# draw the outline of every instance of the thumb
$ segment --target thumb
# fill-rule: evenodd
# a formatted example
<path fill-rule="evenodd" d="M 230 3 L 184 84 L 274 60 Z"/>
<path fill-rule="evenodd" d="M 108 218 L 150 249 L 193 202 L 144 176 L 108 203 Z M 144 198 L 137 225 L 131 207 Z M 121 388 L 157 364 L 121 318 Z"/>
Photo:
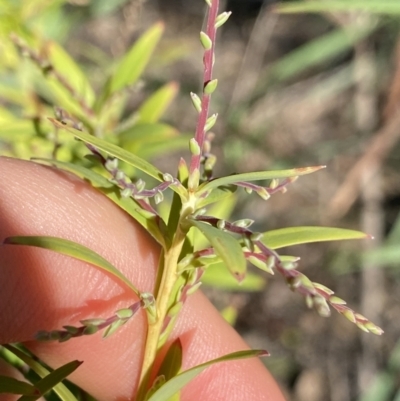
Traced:
<path fill-rule="evenodd" d="M 134 399 L 138 381 L 146 333 L 146 319 L 142 310 L 109 339 L 102 339 L 101 334 L 76 338 L 64 343 L 39 343 L 32 340 L 37 331 L 59 329 L 64 325 L 79 325 L 79 320 L 94 317 L 109 317 L 118 309 L 136 302 L 135 296 L 121 282 L 88 264 L 50 251 L 29 247 L 3 245 L 0 249 L 0 343 L 24 342 L 36 355 L 55 368 L 76 358 L 85 362 L 69 378 L 100 401 Z M 44 235 L 60 237 L 77 242 L 95 251 L 108 260 L 133 282 L 140 291 L 153 291 L 159 249 L 149 236 L 126 214 L 100 193 L 81 180 L 66 173 L 28 162 L 0 157 L 0 238 L 15 235 Z M 248 348 L 241 338 L 224 320 L 204 296 L 199 292 L 188 298 L 171 337 L 181 339 L 183 346 L 183 370 L 230 352 Z M 224 363 L 212 366 L 190 383 L 182 392 L 182 400 L 255 400 L 283 401 L 276 384 L 258 359 L 251 359 Z"/>

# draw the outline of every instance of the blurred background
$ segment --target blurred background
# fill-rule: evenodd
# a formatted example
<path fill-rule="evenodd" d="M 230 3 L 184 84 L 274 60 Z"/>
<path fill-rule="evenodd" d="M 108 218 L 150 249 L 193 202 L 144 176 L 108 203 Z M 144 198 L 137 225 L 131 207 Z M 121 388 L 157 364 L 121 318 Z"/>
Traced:
<path fill-rule="evenodd" d="M 400 401 L 400 295 L 400 144 L 400 10 L 393 8 L 369 13 L 334 11 L 328 8 L 316 13 L 277 13 L 272 10 L 287 3 L 256 0 L 221 0 L 222 8 L 233 12 L 229 22 L 220 28 L 216 53 L 215 76 L 220 81 L 212 102 L 212 112 L 219 113 L 212 150 L 218 157 L 216 174 L 319 165 L 327 165 L 325 170 L 301 178 L 289 187 L 288 193 L 275 195 L 268 201 L 239 194 L 232 205 L 232 219 L 251 218 L 256 220 L 256 230 L 263 231 L 292 226 L 334 226 L 361 230 L 373 236 L 375 240 L 353 241 L 292 247 L 286 254 L 301 256 L 300 269 L 312 280 L 326 285 L 358 311 L 386 330 L 382 338 L 365 333 L 334 312 L 330 318 L 322 318 L 307 308 L 299 294 L 292 294 L 280 277 L 262 277 L 262 285 L 249 286 L 250 292 L 221 289 L 210 279 L 204 290 L 252 347 L 268 349 L 272 355 L 265 362 L 290 401 Z M 0 120 L 3 128 L 0 134 L 0 154 L 24 157 L 55 153 L 32 128 L 55 105 L 41 83 L 39 69 L 33 65 L 29 51 L 9 36 L 13 31 L 34 49 L 51 40 L 61 45 L 81 67 L 96 92 L 113 66 L 148 28 L 158 21 L 165 21 L 165 31 L 147 67 L 126 98 L 126 107 L 121 115 L 126 121 L 150 94 L 165 85 L 174 88 L 173 99 L 160 120 L 174 130 L 174 140 L 154 148 L 145 142 L 135 144 L 137 152 L 171 173 L 176 170 L 178 155 L 186 154 L 187 135 L 195 130 L 196 114 L 190 102 L 189 91 L 200 93 L 202 81 L 202 50 L 197 37 L 205 19 L 205 0 L 30 0 L 0 0 Z M 61 157 L 73 159 L 75 154 L 61 150 Z M 47 58 L 39 49 L 36 65 Z"/>

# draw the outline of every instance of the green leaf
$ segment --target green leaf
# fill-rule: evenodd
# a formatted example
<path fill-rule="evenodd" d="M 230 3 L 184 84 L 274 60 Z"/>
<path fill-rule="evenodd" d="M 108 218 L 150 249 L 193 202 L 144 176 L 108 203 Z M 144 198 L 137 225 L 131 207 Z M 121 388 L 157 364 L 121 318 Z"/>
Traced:
<path fill-rule="evenodd" d="M 95 252 L 84 246 L 68 240 L 54 237 L 44 236 L 13 236 L 5 239 L 3 243 L 13 245 L 23 245 L 32 246 L 54 251 L 83 261 L 91 264 L 102 269 L 118 278 L 128 286 L 135 294 L 140 295 L 139 291 L 135 287 L 120 271 L 101 256 Z"/>
<path fill-rule="evenodd" d="M 239 243 L 232 235 L 214 227 L 206 223 L 190 219 L 187 222 L 199 230 L 208 240 L 213 247 L 216 253 L 222 260 L 233 276 L 240 282 L 246 277 L 246 261 Z"/>
<path fill-rule="evenodd" d="M 143 141 L 146 142 L 153 142 L 159 140 L 164 140 L 175 137 L 180 134 L 175 128 L 167 124 L 159 123 L 139 123 L 128 129 L 124 131 L 119 134 L 119 138 L 122 146 L 126 149 L 130 151 L 134 151 L 140 147 Z"/>
<path fill-rule="evenodd" d="M 398 244 L 393 244 L 391 245 L 386 245 L 379 248 L 370 250 L 365 252 L 362 257 L 364 263 L 369 264 L 374 264 L 382 266 L 400 267 L 400 248 Z"/>
<path fill-rule="evenodd" d="M 3 347 L 12 353 L 16 356 L 32 369 L 38 375 L 43 378 L 49 374 L 50 374 L 50 371 L 44 367 L 38 362 L 24 352 L 12 345 L 3 345 Z M 72 393 L 63 383 L 58 383 L 52 390 L 59 396 L 62 401 L 77 401 L 76 397 Z"/>
<path fill-rule="evenodd" d="M 106 91 L 107 97 L 129 85 L 133 85 L 138 79 L 144 70 L 153 52 L 161 37 L 164 30 L 164 24 L 160 22 L 154 25 L 149 29 L 139 38 L 128 52 L 124 56 L 120 61 L 113 75 L 108 83 Z"/>
<path fill-rule="evenodd" d="M 71 172 L 81 178 L 89 181 L 92 186 L 100 191 L 131 216 L 142 226 L 146 229 L 161 246 L 165 247 L 165 239 L 155 218 L 157 216 L 151 217 L 146 217 L 144 214 L 140 213 L 141 207 L 131 198 L 125 198 L 121 196 L 119 188 L 101 175 L 89 169 L 75 164 L 47 159 L 37 158 L 33 161 L 42 162 L 55 166 L 63 170 Z"/>
<path fill-rule="evenodd" d="M 219 202 L 224 200 L 232 195 L 237 189 L 237 187 L 233 185 L 229 185 L 227 186 L 221 186 L 217 188 L 214 188 L 211 193 L 210 193 L 205 197 L 201 199 L 198 200 L 196 205 L 198 209 L 205 207 L 207 205 Z"/>
<path fill-rule="evenodd" d="M 52 389 L 59 383 L 76 370 L 83 362 L 75 360 L 64 365 L 58 368 L 37 382 L 36 381 L 35 386 L 40 392 L 40 394 L 33 396 L 24 396 L 20 397 L 18 401 L 35 401 Z"/>
<path fill-rule="evenodd" d="M 315 13 L 340 11 L 342 12 L 361 11 L 381 14 L 396 15 L 400 15 L 400 3 L 392 0 L 354 0 L 350 1 L 346 0 L 336 0 L 334 1 L 319 1 L 297 2 L 291 2 L 274 6 L 273 11 L 280 13 L 302 13 L 311 12 Z"/>
<path fill-rule="evenodd" d="M 94 92 L 85 74 L 78 65 L 72 58 L 60 45 L 53 41 L 48 43 L 46 47 L 48 57 L 55 70 L 65 79 L 77 95 L 85 100 L 87 104 L 91 105 L 95 98 Z"/>
<path fill-rule="evenodd" d="M 222 362 L 255 357 L 268 356 L 267 352 L 263 350 L 249 350 L 247 351 L 239 351 L 220 357 L 199 365 L 183 372 L 168 381 L 151 396 L 148 401 L 167 401 L 175 394 L 207 368 L 212 365 Z M 232 383 L 232 391 L 234 391 L 234 383 Z"/>
<path fill-rule="evenodd" d="M 228 291 L 244 291 L 249 292 L 256 291 L 260 291 L 264 288 L 266 283 L 264 278 L 258 275 L 248 272 L 247 271 L 246 276 L 243 281 L 239 283 L 230 275 L 226 273 L 226 269 L 225 265 L 221 262 L 217 263 L 214 263 L 207 268 L 200 281 L 205 285 L 206 285 Z"/>
<path fill-rule="evenodd" d="M 167 140 L 161 140 L 150 143 L 146 146 L 142 146 L 139 151 L 141 157 L 148 159 L 157 157 L 160 155 L 165 155 L 166 152 L 171 152 L 179 150 L 186 150 L 190 139 L 192 135 L 184 134 L 179 135 L 171 138 Z"/>
<path fill-rule="evenodd" d="M 137 123 L 153 123 L 157 122 L 164 113 L 171 103 L 175 97 L 179 89 L 179 85 L 175 82 L 172 82 L 165 85 L 152 94 L 141 106 L 138 111 L 139 118 Z"/>
<path fill-rule="evenodd" d="M 236 174 L 215 179 L 211 181 L 205 183 L 200 186 L 197 192 L 198 196 L 206 192 L 218 187 L 225 186 L 239 182 L 244 182 L 259 181 L 263 180 L 285 178 L 304 175 L 312 173 L 326 167 L 324 166 L 314 166 L 312 167 L 307 167 L 291 169 L 287 170 L 265 171 Z"/>
<path fill-rule="evenodd" d="M 180 338 L 177 338 L 170 346 L 158 371 L 157 376 L 164 375 L 166 382 L 174 377 L 180 372 L 182 365 L 182 352 L 183 354 L 182 346 Z"/>
<path fill-rule="evenodd" d="M 357 231 L 347 229 L 324 227 L 311 227 L 293 227 L 274 230 L 266 232 L 263 235 L 262 241 L 264 244 L 272 249 L 278 249 L 284 247 L 301 244 L 317 242 L 357 239 L 361 239 L 370 238 L 367 234 Z"/>
<path fill-rule="evenodd" d="M 14 378 L 0 375 L 0 393 L 13 394 L 28 395 L 32 395 L 39 394 L 40 398 L 40 394 L 36 387 L 26 382 L 18 380 Z"/>
<path fill-rule="evenodd" d="M 110 155 L 119 159 L 140 170 L 159 181 L 162 181 L 162 173 L 154 166 L 145 160 L 127 151 L 116 145 L 110 143 L 84 132 L 75 129 L 69 126 L 64 125 L 52 118 L 48 119 L 58 128 L 66 130 L 84 142 L 93 145 L 98 149 L 107 153 Z"/>
<path fill-rule="evenodd" d="M 322 63 L 335 57 L 339 54 L 344 52 L 369 35 L 377 28 L 378 24 L 361 25 L 350 26 L 343 29 L 338 29 L 312 41 L 296 49 L 273 64 L 269 72 L 273 81 L 289 79 L 309 68 Z"/>

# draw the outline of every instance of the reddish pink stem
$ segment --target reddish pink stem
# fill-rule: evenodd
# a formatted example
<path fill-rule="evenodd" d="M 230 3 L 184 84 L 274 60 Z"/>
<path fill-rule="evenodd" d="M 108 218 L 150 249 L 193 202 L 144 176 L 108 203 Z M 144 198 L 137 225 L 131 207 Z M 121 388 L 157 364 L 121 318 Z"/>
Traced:
<path fill-rule="evenodd" d="M 208 116 L 211 95 L 205 94 L 204 92 L 204 88 L 209 81 L 212 80 L 212 76 L 214 56 L 216 33 L 217 30 L 215 26 L 215 22 L 218 14 L 219 4 L 219 0 L 212 0 L 212 6 L 209 8 L 207 24 L 206 33 L 211 40 L 212 44 L 211 49 L 205 51 L 203 60 L 204 64 L 203 87 L 203 93 L 201 107 L 202 107 L 199 116 L 196 129 L 195 138 L 201 150 L 202 150 L 205 139 L 205 126 Z M 190 175 L 195 170 L 200 168 L 201 153 L 200 155 L 192 155 L 190 166 Z"/>

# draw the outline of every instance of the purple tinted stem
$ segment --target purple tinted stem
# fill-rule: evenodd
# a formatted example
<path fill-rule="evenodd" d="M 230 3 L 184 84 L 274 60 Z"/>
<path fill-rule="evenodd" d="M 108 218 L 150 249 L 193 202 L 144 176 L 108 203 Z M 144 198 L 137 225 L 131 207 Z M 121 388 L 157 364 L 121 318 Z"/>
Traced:
<path fill-rule="evenodd" d="M 212 6 L 209 8 L 207 24 L 206 33 L 211 40 L 212 44 L 211 49 L 205 51 L 203 60 L 204 64 L 203 86 L 203 93 L 201 107 L 196 129 L 195 138 L 201 150 L 203 146 L 205 138 L 205 126 L 208 116 L 211 95 L 205 94 L 204 89 L 206 85 L 212 78 L 215 45 L 216 33 L 215 22 L 218 14 L 219 0 L 212 0 Z M 195 170 L 200 168 L 201 153 L 200 155 L 192 155 L 190 166 L 190 175 Z"/>

